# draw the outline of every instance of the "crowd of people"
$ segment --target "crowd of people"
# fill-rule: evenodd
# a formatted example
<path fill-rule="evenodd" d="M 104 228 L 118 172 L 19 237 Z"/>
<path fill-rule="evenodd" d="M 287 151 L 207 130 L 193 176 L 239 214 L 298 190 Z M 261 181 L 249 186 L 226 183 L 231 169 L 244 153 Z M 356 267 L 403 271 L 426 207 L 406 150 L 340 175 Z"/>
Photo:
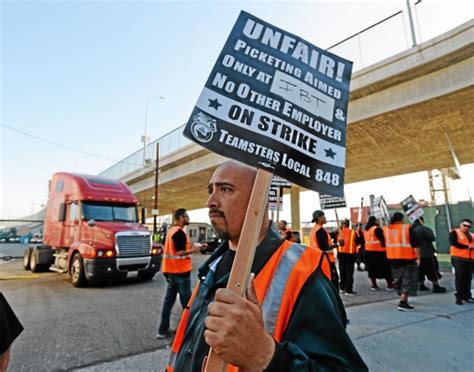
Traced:
<path fill-rule="evenodd" d="M 310 232 L 309 245 L 326 253 L 331 269 L 331 281 L 341 293 L 349 296 L 356 295 L 354 288 L 354 272 L 356 265 L 359 271 L 365 270 L 361 267 L 363 263 L 368 275 L 372 291 L 381 290 L 376 280 L 383 279 L 386 283 L 386 290 L 391 291 L 396 290 L 401 297 L 397 309 L 403 311 L 410 311 L 415 309 L 408 302 L 408 297 L 417 295 L 417 291 L 427 291 L 431 290 L 424 284 L 426 279 L 432 283 L 432 292 L 437 294 L 446 293 L 446 288 L 440 285 L 441 274 L 436 250 L 433 243 L 436 239 L 433 230 L 426 225 L 422 216 L 415 220 L 412 225 L 404 223 L 404 215 L 398 211 L 394 213 L 389 224 L 381 227 L 380 222 L 376 217 L 370 216 L 365 227 L 360 224 L 351 225 L 349 220 L 344 220 L 336 231 L 330 232 L 323 226 L 326 222 L 325 213 L 317 209 L 312 216 L 314 224 Z M 463 219 L 458 228 L 453 229 L 449 236 L 452 264 L 455 270 L 455 304 L 474 303 L 470 292 L 474 261 L 473 233 L 469 232 L 473 222 L 468 219 Z M 281 230 L 281 237 L 285 238 L 284 232 Z"/>
<path fill-rule="evenodd" d="M 198 271 L 198 282 L 183 312 L 173 342 L 167 371 L 200 370 L 205 366 L 210 348 L 220 358 L 229 364 L 228 371 L 241 370 L 289 371 L 294 370 L 337 369 L 366 370 L 366 366 L 346 333 L 347 316 L 339 294 L 354 295 L 354 269 L 367 270 L 372 291 L 380 290 L 377 279 L 385 279 L 387 291 L 397 290 L 400 298 L 397 308 L 403 311 L 414 310 L 407 299 L 421 290 L 426 290 L 425 279 L 431 280 L 433 293 L 443 293 L 447 290 L 440 285 L 440 275 L 433 243 L 435 236 L 420 217 L 412 226 L 403 222 L 403 214 L 395 212 L 389 225 L 381 227 L 376 217 L 370 217 L 365 227 L 359 226 L 352 227 L 348 220 L 344 220 L 337 232 L 331 234 L 324 226 L 327 222 L 323 211 L 317 209 L 312 216 L 312 227 L 308 247 L 298 243 L 287 222 L 282 220 L 276 225 L 271 222 L 266 213 L 261 226 L 256 226 L 258 233 L 258 243 L 245 296 L 241 297 L 226 287 L 237 249 L 256 170 L 234 161 L 229 161 L 217 168 L 208 185 L 209 198 L 207 203 L 211 224 L 223 242 Z M 467 271 L 473 267 L 458 259 L 459 285 L 456 278 L 457 297 L 462 303 L 473 302 L 467 290 Z M 472 253 L 472 236 L 469 232 L 469 220 L 465 220 L 462 229 L 466 230 L 466 238 L 454 236 L 452 246 Z M 172 259 L 183 260 L 176 253 L 176 246 L 167 239 L 164 251 Z M 197 252 L 186 243 L 183 249 L 190 253 Z M 456 228 L 452 234 L 458 234 Z"/>

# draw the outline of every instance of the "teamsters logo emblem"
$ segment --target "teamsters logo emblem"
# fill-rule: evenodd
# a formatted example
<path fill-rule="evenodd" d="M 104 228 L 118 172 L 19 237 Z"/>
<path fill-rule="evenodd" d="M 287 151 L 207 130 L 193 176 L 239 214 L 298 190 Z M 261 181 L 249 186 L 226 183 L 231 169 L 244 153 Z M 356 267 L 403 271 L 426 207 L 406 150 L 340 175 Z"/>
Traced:
<path fill-rule="evenodd" d="M 216 125 L 216 120 L 210 117 L 202 112 L 199 112 L 193 117 L 193 121 L 190 128 L 192 134 L 199 142 L 206 143 L 212 141 L 213 135 L 217 130 Z"/>

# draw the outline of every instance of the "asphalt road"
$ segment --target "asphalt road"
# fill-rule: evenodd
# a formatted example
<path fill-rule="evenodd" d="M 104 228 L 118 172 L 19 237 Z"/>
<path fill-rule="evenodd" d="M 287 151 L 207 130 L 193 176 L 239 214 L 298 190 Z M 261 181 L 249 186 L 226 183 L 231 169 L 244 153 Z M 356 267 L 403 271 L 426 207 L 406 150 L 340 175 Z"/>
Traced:
<path fill-rule="evenodd" d="M 67 275 L 50 272 L 36 275 L 23 270 L 21 259 L 5 261 L 0 259 L 0 290 L 3 292 L 24 326 L 25 330 L 15 342 L 12 352 L 10 371 L 61 371 L 90 367 L 119 359 L 161 350 L 166 354 L 171 340 L 156 340 L 156 335 L 166 283 L 159 272 L 152 281 L 144 282 L 131 278 L 124 282 L 112 285 L 97 285 L 86 288 L 73 288 Z M 370 291 L 366 272 L 356 272 L 355 283 L 356 296 L 341 296 L 346 307 L 357 307 L 364 304 L 394 300 L 398 297 L 396 293 L 385 291 L 385 285 L 383 281 L 378 282 L 382 290 L 374 292 Z M 449 293 L 440 296 L 453 297 L 453 277 L 451 273 L 445 273 L 441 283 L 448 288 Z M 176 328 L 180 312 L 180 306 L 175 304 L 171 326 Z M 209 256 L 193 255 L 194 271 Z M 420 291 L 421 296 L 428 293 Z M 194 281 L 197 275 L 192 275 Z"/>
<path fill-rule="evenodd" d="M 166 347 L 166 341 L 155 339 L 161 312 L 162 301 L 166 284 L 161 273 L 158 273 L 152 281 L 145 282 L 130 278 L 125 282 L 112 285 L 98 285 L 86 288 L 73 288 L 67 275 L 51 272 L 37 275 L 23 270 L 20 259 L 7 261 L 0 261 L 0 288 L 22 323 L 25 330 L 14 343 L 9 371 L 60 371 L 74 369 Z M 174 308 L 172 325 L 177 324 L 180 310 L 178 304 Z M 198 255 L 194 257 L 195 268 L 208 257 Z M 20 276 L 24 277 L 19 279 L 7 279 Z"/>

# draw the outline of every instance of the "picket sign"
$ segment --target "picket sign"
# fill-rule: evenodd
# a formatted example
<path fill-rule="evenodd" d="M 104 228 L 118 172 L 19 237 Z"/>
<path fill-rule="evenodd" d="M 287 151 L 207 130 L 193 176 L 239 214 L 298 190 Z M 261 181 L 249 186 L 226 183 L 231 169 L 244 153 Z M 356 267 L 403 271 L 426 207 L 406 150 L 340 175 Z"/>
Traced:
<path fill-rule="evenodd" d="M 244 297 L 258 241 L 258 236 L 266 211 L 265 206 L 268 200 L 268 190 L 273 176 L 270 172 L 258 169 L 246 214 L 233 265 L 231 270 L 227 288 Z M 205 372 L 225 372 L 227 365 L 211 348 L 209 352 L 205 368 Z"/>

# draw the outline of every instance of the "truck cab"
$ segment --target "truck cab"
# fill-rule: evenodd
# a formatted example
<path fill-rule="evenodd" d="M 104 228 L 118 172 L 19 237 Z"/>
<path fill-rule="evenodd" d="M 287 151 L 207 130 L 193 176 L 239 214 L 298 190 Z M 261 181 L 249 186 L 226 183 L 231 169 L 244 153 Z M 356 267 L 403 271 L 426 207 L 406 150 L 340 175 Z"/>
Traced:
<path fill-rule="evenodd" d="M 137 204 L 139 202 L 124 182 L 96 176 L 60 172 L 53 175 L 49 187 L 49 196 L 43 230 L 43 246 L 30 247 L 29 260 L 27 251 L 24 256 L 24 265 L 33 271 L 50 265 L 49 270 L 70 274 L 73 286 L 85 286 L 89 281 L 104 280 L 111 281 L 127 277 L 132 273 L 143 279 L 152 279 L 160 267 L 161 257 L 159 250 L 153 247 L 151 233 L 146 227 L 138 222 Z"/>

